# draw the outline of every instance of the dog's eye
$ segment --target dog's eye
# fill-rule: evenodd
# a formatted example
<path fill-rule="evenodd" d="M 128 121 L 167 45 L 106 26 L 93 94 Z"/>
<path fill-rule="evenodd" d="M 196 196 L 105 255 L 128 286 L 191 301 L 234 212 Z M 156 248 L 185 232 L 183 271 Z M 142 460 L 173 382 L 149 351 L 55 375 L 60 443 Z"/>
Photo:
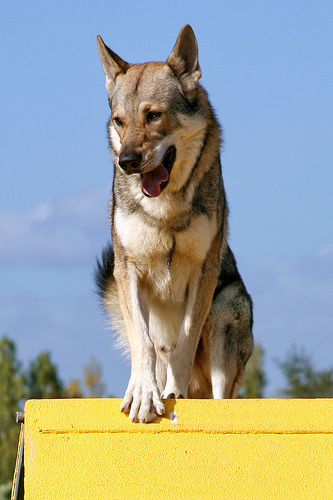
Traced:
<path fill-rule="evenodd" d="M 124 126 L 123 125 L 123 123 L 119 117 L 114 117 L 114 119 L 113 119 L 117 126 L 118 125 L 120 127 Z"/>
<path fill-rule="evenodd" d="M 161 112 L 155 111 L 149 111 L 147 115 L 147 121 L 149 122 L 154 120 L 160 117 L 161 116 Z"/>

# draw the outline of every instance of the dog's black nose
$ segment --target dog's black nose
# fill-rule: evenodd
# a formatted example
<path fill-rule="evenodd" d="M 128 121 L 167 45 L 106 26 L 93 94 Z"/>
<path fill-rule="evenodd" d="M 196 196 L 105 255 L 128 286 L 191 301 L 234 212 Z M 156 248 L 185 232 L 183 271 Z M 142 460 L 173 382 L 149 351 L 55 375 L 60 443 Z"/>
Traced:
<path fill-rule="evenodd" d="M 140 154 L 132 154 L 120 153 L 118 162 L 121 168 L 125 171 L 129 173 L 135 172 L 139 167 L 142 159 L 142 155 Z"/>

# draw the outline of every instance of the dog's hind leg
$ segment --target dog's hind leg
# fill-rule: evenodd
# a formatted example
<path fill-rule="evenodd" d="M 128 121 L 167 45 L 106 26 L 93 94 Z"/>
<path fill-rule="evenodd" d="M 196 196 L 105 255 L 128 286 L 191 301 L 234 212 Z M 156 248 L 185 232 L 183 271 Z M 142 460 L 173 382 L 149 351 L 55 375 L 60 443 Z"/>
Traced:
<path fill-rule="evenodd" d="M 245 290 L 243 283 L 237 281 L 222 289 L 222 290 L 213 301 L 211 313 L 211 350 L 210 367 L 213 399 L 230 398 L 236 397 L 240 388 L 244 373 L 246 363 L 252 352 L 253 346 L 253 338 L 251 329 L 252 325 L 252 305 L 251 300 Z"/>
<path fill-rule="evenodd" d="M 218 399 L 231 398 L 236 397 L 244 374 L 244 365 L 237 357 L 237 346 L 228 346 L 224 335 L 214 335 L 212 339 L 211 368 L 211 379 L 213 398 Z"/>

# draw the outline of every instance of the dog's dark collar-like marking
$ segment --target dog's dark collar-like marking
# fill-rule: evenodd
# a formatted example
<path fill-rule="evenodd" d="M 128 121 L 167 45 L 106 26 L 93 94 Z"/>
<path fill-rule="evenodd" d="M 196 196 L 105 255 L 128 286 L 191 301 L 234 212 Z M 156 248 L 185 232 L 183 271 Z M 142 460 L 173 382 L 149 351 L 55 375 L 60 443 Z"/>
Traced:
<path fill-rule="evenodd" d="M 173 241 L 172 246 L 169 253 L 167 263 L 168 269 L 170 270 L 172 262 L 172 259 L 175 251 L 176 243 L 176 239 L 174 235 L 173 236 Z"/>
<path fill-rule="evenodd" d="M 182 193 L 184 197 L 186 193 L 190 184 L 193 180 L 193 175 L 199 164 L 202 157 L 203 152 L 206 147 L 210 133 L 209 129 L 207 128 L 205 135 L 204 141 L 197 158 L 196 162 L 193 166 L 186 182 L 182 187 L 180 190 Z"/>

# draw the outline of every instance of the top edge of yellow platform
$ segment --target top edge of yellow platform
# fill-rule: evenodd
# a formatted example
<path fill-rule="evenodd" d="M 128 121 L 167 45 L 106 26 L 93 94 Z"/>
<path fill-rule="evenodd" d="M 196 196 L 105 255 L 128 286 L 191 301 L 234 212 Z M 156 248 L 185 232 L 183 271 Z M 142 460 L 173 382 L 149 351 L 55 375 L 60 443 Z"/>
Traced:
<path fill-rule="evenodd" d="M 25 422 L 28 426 L 38 428 L 39 433 L 83 433 L 120 432 L 142 433 L 177 432 L 199 432 L 228 434 L 251 433 L 280 433 L 284 434 L 293 433 L 333 433 L 333 399 L 261 399 L 211 400 L 165 400 L 165 416 L 156 418 L 151 424 L 136 424 L 131 422 L 128 417 L 120 412 L 121 399 L 109 398 L 88 399 L 60 399 L 28 400 L 25 405 Z"/>

